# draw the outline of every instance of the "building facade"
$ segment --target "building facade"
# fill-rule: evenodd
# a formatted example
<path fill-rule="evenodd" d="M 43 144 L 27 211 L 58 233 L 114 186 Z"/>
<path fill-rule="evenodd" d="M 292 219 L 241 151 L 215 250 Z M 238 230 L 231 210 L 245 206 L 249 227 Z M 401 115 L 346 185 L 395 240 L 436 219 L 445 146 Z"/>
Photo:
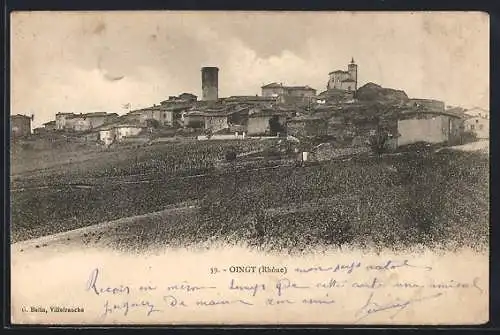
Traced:
<path fill-rule="evenodd" d="M 284 113 L 271 109 L 266 109 L 254 108 L 249 111 L 247 123 L 247 134 L 251 136 L 254 135 L 262 135 L 275 136 L 279 133 L 286 133 L 286 127 L 287 117 Z"/>
<path fill-rule="evenodd" d="M 56 129 L 56 121 L 50 121 L 43 124 L 45 130 L 51 131 Z"/>
<path fill-rule="evenodd" d="M 113 121 L 118 118 L 118 114 L 114 113 L 98 112 L 93 113 L 82 113 L 78 114 L 72 113 L 60 113 L 56 114 L 55 127 L 56 130 L 66 130 L 80 132 L 88 131 L 92 129 L 96 128 L 102 125 Z"/>
<path fill-rule="evenodd" d="M 180 120 L 183 112 L 188 110 L 190 107 L 175 105 L 164 104 L 162 105 L 156 105 L 138 110 L 133 111 L 128 114 L 128 118 L 132 121 L 133 120 L 143 125 L 147 124 L 148 120 L 156 120 L 162 126 L 172 126 L 176 125 L 178 120 Z"/>
<path fill-rule="evenodd" d="M 228 117 L 226 114 L 222 113 L 206 113 L 204 120 L 205 130 L 209 130 L 213 133 L 226 129 L 229 129 Z"/>
<path fill-rule="evenodd" d="M 55 122 L 56 120 L 56 129 L 58 130 L 62 130 L 67 129 L 66 122 L 66 120 L 71 118 L 76 114 L 72 113 L 58 113 L 57 112 Z"/>
<path fill-rule="evenodd" d="M 328 122 L 322 118 L 314 117 L 297 117 L 287 121 L 287 134 L 292 136 L 299 137 L 311 137 L 324 136 L 328 134 Z"/>
<path fill-rule="evenodd" d="M 469 117 L 464 120 L 464 131 L 472 133 L 479 139 L 488 139 L 490 134 L 490 121 L 488 118 L 477 116 Z"/>
<path fill-rule="evenodd" d="M 189 128 L 205 128 L 205 117 L 203 112 L 197 111 L 190 111 L 182 114 L 182 120 L 184 127 Z"/>
<path fill-rule="evenodd" d="M 482 109 L 483 108 L 473 107 L 475 108 L 468 109 L 464 111 L 464 115 L 465 114 L 470 117 L 479 117 L 484 119 L 488 119 L 490 118 L 490 114 L 488 110 Z"/>
<path fill-rule="evenodd" d="M 327 90 L 334 89 L 338 89 L 340 90 L 356 92 L 357 88 L 358 80 L 358 67 L 355 63 L 353 58 L 350 64 L 348 64 L 348 71 L 338 70 L 329 73 L 329 78 L 327 86 Z"/>
<path fill-rule="evenodd" d="M 11 136 L 14 138 L 24 137 L 30 135 L 31 133 L 31 124 L 32 118 L 28 116 L 24 115 L 12 115 L 10 118 Z"/>
<path fill-rule="evenodd" d="M 444 143 L 451 144 L 460 144 L 461 136 L 463 129 L 463 120 L 455 115 L 443 113 L 430 113 L 412 112 L 406 113 L 397 121 L 397 145 L 399 146 L 422 142 L 434 144 Z"/>
<path fill-rule="evenodd" d="M 139 135 L 145 128 L 144 126 L 128 124 L 122 124 L 103 128 L 99 130 L 98 138 L 104 146 L 108 146 L 114 143 L 118 143 L 123 141 L 126 137 Z"/>
<path fill-rule="evenodd" d="M 316 96 L 316 90 L 308 86 L 285 86 L 281 83 L 271 83 L 261 87 L 263 97 L 274 98 L 278 101 L 282 103 L 294 103 L 307 102 L 312 99 Z"/>

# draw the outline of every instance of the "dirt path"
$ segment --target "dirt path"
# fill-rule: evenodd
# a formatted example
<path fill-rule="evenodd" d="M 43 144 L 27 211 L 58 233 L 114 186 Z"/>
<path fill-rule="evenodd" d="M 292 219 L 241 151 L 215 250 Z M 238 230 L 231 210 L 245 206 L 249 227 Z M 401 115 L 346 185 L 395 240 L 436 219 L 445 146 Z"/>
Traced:
<path fill-rule="evenodd" d="M 129 233 L 127 227 L 133 225 L 140 224 L 142 220 L 154 219 L 166 222 L 168 217 L 173 217 L 180 214 L 194 213 L 198 208 L 197 203 L 186 203 L 178 204 L 177 207 L 172 206 L 168 207 L 161 211 L 123 218 L 106 222 L 72 230 L 58 233 L 33 239 L 14 243 L 11 246 L 12 250 L 23 251 L 48 247 L 54 247 L 71 244 L 97 245 L 104 235 L 114 235 L 113 231 L 117 231 L 125 229 L 125 233 Z"/>
<path fill-rule="evenodd" d="M 445 148 L 441 148 L 436 151 L 437 152 L 446 149 L 450 149 L 463 151 L 467 152 L 476 151 L 484 151 L 489 152 L 489 140 L 481 140 L 483 141 L 479 141 L 470 143 L 463 145 L 454 146 Z"/>

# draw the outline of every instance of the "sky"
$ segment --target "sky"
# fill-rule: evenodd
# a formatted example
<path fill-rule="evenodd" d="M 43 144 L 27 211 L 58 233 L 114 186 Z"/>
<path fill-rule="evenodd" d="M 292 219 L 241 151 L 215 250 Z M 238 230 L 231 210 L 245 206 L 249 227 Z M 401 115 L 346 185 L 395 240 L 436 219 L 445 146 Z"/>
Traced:
<path fill-rule="evenodd" d="M 188 92 L 201 96 L 201 66 L 219 66 L 219 96 L 260 94 L 262 84 L 281 82 L 287 85 L 309 85 L 321 92 L 325 90 L 329 71 L 345 70 L 352 57 L 358 65 L 358 87 L 368 82 L 403 90 L 411 97 L 441 99 L 449 105 L 489 108 L 489 18 L 487 14 L 476 12 L 252 12 L 145 12 L 18 12 L 11 15 L 11 114 L 34 114 L 34 127 L 54 119 L 57 112 L 84 113 L 98 111 L 124 113 L 123 105 L 130 102 L 132 109 L 155 105 L 173 95 Z"/>

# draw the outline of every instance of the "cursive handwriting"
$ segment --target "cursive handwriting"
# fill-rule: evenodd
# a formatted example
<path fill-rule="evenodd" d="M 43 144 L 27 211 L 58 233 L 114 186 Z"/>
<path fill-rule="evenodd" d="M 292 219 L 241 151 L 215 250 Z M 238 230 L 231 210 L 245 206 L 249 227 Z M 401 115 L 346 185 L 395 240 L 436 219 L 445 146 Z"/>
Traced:
<path fill-rule="evenodd" d="M 467 283 L 461 282 L 454 280 L 450 280 L 446 282 L 431 282 L 429 285 L 430 288 L 437 289 L 466 289 L 473 288 L 477 289 L 480 293 L 483 293 L 483 289 L 478 285 L 479 278 L 475 277 L 472 283 Z"/>
<path fill-rule="evenodd" d="M 85 289 L 97 304 L 98 313 L 109 318 L 122 317 L 133 318 L 141 314 L 149 316 L 156 313 L 175 314 L 180 311 L 189 313 L 203 310 L 202 314 L 214 309 L 218 314 L 238 308 L 259 313 L 261 308 L 273 312 L 285 314 L 295 306 L 302 306 L 305 313 L 324 309 L 334 313 L 340 313 L 344 308 L 351 309 L 347 317 L 359 322 L 376 314 L 388 322 L 407 309 L 412 309 L 415 304 L 438 298 L 444 295 L 458 294 L 464 290 L 469 290 L 476 294 L 484 294 L 478 278 L 461 276 L 444 278 L 433 276 L 433 272 L 418 276 L 405 269 L 416 268 L 430 271 L 432 267 L 411 265 L 408 260 L 396 261 L 385 258 L 378 266 L 374 261 L 371 266 L 360 262 L 348 262 L 329 267 L 296 268 L 293 276 L 281 277 L 246 276 L 242 279 L 233 274 L 229 277 L 214 279 L 201 285 L 183 280 L 170 281 L 166 278 L 153 280 L 147 277 L 136 283 L 131 283 L 120 277 L 114 282 L 99 268 L 94 268 L 86 279 Z M 354 275 L 348 275 L 355 271 Z"/>
<path fill-rule="evenodd" d="M 285 290 L 292 288 L 295 289 L 307 289 L 310 287 L 308 286 L 302 286 L 295 283 L 286 278 L 277 281 L 276 285 L 275 285 L 278 296 L 282 296 Z"/>
<path fill-rule="evenodd" d="M 409 305 L 414 303 L 439 297 L 444 294 L 440 292 L 430 296 L 414 299 L 405 300 L 397 299 L 393 302 L 385 303 L 378 303 L 373 301 L 374 292 L 371 292 L 366 302 L 355 314 L 358 321 L 376 313 L 389 310 L 395 310 L 395 313 L 390 316 L 390 319 L 392 319 L 400 312 L 409 306 Z"/>
<path fill-rule="evenodd" d="M 232 300 L 233 301 L 227 300 L 215 300 L 212 299 L 208 300 L 200 300 L 196 301 L 196 305 L 199 306 L 210 306 L 223 305 L 238 304 L 240 303 L 246 305 L 253 305 L 253 304 L 249 302 L 242 299 Z"/>
<path fill-rule="evenodd" d="M 361 266 L 361 262 L 355 261 L 354 261 L 349 264 L 338 264 L 334 266 L 325 267 L 319 266 L 304 268 L 297 268 L 296 267 L 295 272 L 303 273 L 316 272 L 333 272 L 346 271 L 346 273 L 351 274 L 355 268 L 360 268 Z"/>
<path fill-rule="evenodd" d="M 193 292 L 201 290 L 213 289 L 217 288 L 213 286 L 202 286 L 192 285 L 187 282 L 188 281 L 184 281 L 180 284 L 172 285 L 167 287 L 166 290 L 169 291 L 180 291 Z"/>
<path fill-rule="evenodd" d="M 267 298 L 269 299 L 266 299 L 266 304 L 269 305 L 273 305 L 290 304 L 294 304 L 295 302 L 291 300 L 287 299 L 281 300 L 280 299 L 276 300 L 271 298 Z"/>
<path fill-rule="evenodd" d="M 113 295 L 122 294 L 130 294 L 130 288 L 127 286 L 120 285 L 116 287 L 99 287 L 97 284 L 98 279 L 99 275 L 99 269 L 95 268 L 91 273 L 88 281 L 87 282 L 87 291 L 92 291 L 97 295 L 103 294 L 105 293 L 109 293 Z"/>
<path fill-rule="evenodd" d="M 317 283 L 315 286 L 318 288 L 323 288 L 327 289 L 332 288 L 344 288 L 347 282 L 347 280 L 341 280 L 341 281 L 331 278 L 329 281 Z"/>
<path fill-rule="evenodd" d="M 401 263 L 395 262 L 391 260 L 389 260 L 381 265 L 370 265 L 366 266 L 366 270 L 370 270 L 383 271 L 392 270 L 405 267 L 417 268 L 424 269 L 428 271 L 432 271 L 432 267 L 426 266 L 417 266 L 409 264 L 409 260 L 405 260 Z"/>
<path fill-rule="evenodd" d="M 127 301 L 116 304 L 117 303 L 110 303 L 107 299 L 104 305 L 104 310 L 103 317 L 116 311 L 122 312 L 124 316 L 127 316 L 129 312 L 135 310 L 139 309 L 146 310 L 146 315 L 149 316 L 154 312 L 161 312 L 161 310 L 155 308 L 155 305 L 147 301 L 142 300 L 138 302 L 129 302 Z"/>
<path fill-rule="evenodd" d="M 187 306 L 184 301 L 176 298 L 176 297 L 172 295 L 168 295 L 163 297 L 163 301 L 165 302 L 167 306 L 172 307 L 187 307 Z"/>
<path fill-rule="evenodd" d="M 248 291 L 250 292 L 252 296 L 256 296 L 257 292 L 260 290 L 265 290 L 266 288 L 264 284 L 239 285 L 237 284 L 236 283 L 235 279 L 232 279 L 229 286 L 229 289 L 232 290 Z"/>
<path fill-rule="evenodd" d="M 334 304 L 335 302 L 335 300 L 331 299 L 318 299 L 308 298 L 304 298 L 302 301 L 303 304 Z M 327 296 L 328 298 L 328 295 Z"/>
<path fill-rule="evenodd" d="M 377 277 L 374 277 L 373 279 L 367 282 L 353 282 L 351 286 L 354 288 L 362 288 L 377 289 L 383 287 L 383 283 L 381 283 Z"/>

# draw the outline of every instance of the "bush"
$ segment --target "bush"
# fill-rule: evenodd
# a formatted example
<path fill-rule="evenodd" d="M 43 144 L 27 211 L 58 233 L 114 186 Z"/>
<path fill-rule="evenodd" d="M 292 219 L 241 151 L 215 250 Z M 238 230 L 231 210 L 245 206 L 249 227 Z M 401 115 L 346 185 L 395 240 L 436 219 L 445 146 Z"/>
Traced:
<path fill-rule="evenodd" d="M 72 169 L 64 168 L 62 173 L 47 172 L 13 181 L 15 188 L 43 183 L 61 186 L 44 190 L 11 193 L 12 237 L 16 240 L 28 237 L 37 237 L 108 220 L 160 210 L 166 206 L 188 200 L 200 200 L 201 209 L 197 215 L 186 218 L 185 226 L 158 225 L 156 234 L 163 240 L 182 242 L 187 238 L 202 240 L 217 237 L 245 241 L 258 246 L 293 249 L 322 244 L 342 246 L 346 244 L 369 245 L 384 247 L 443 244 L 453 240 L 459 245 L 484 245 L 488 243 L 489 205 L 489 159 L 485 154 L 448 151 L 425 155 L 414 153 L 402 156 L 362 158 L 299 169 L 288 167 L 267 170 L 236 172 L 199 178 L 176 179 L 170 177 L 210 168 L 215 160 L 223 160 L 228 152 L 260 149 L 265 145 L 261 142 L 236 141 L 215 143 L 207 142 L 171 144 L 131 151 L 107 152 L 105 158 L 76 164 Z M 134 180 L 133 173 L 154 174 L 158 181 L 146 184 L 121 184 L 119 178 L 107 179 L 111 176 L 120 176 L 127 180 Z M 62 184 L 87 180 L 97 186 L 88 190 L 78 190 Z M 104 177 L 95 181 L 91 177 Z"/>
<path fill-rule="evenodd" d="M 378 132 L 374 135 L 369 137 L 369 141 L 370 147 L 372 151 L 378 154 L 384 153 L 386 150 L 386 144 L 389 138 L 389 134 L 388 133 L 384 131 L 379 131 L 381 132 Z"/>
<path fill-rule="evenodd" d="M 237 156 L 236 152 L 234 150 L 230 150 L 226 152 L 225 157 L 226 161 L 230 162 L 236 160 Z"/>
<path fill-rule="evenodd" d="M 466 131 L 461 134 L 461 144 L 465 144 L 473 142 L 475 142 L 478 140 L 477 137 L 476 133 L 475 133 L 471 131 Z"/>

